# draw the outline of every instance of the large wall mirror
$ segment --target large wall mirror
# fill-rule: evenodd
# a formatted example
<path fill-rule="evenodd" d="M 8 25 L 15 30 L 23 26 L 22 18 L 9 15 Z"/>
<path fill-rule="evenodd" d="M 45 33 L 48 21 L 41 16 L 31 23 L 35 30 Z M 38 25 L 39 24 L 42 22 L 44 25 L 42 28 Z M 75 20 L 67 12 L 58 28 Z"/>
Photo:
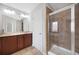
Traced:
<path fill-rule="evenodd" d="M 30 15 L 29 14 L 24 12 L 11 7 L 5 6 L 7 5 L 0 4 L 0 35 L 4 33 L 15 32 L 25 32 L 32 31 L 31 28 L 31 24 Z"/>
<path fill-rule="evenodd" d="M 13 18 L 5 15 L 1 15 L 0 17 L 1 17 L 0 21 L 1 19 L 2 21 L 0 24 L 3 26 L 0 26 L 0 33 L 4 33 L 15 32 L 19 32 L 30 31 L 29 28 L 30 23 L 29 23 L 28 19 L 19 19 L 21 20 Z"/>

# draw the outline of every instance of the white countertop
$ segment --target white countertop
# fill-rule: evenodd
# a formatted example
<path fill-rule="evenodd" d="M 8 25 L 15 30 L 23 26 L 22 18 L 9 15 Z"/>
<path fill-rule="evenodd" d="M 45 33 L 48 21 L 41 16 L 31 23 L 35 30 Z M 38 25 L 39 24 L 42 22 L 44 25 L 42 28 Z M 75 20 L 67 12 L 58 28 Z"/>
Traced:
<path fill-rule="evenodd" d="M 0 35 L 0 37 L 11 36 L 16 35 L 27 34 L 31 34 L 33 32 L 17 32 L 15 33 L 11 32 L 9 33 L 4 33 Z"/>

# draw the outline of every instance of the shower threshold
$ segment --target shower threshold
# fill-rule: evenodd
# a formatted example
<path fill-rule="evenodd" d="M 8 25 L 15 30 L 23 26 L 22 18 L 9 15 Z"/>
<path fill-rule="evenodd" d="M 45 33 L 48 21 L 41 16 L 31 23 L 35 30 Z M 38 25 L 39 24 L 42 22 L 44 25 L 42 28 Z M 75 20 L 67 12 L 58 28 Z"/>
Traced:
<path fill-rule="evenodd" d="M 72 52 L 69 50 L 56 45 L 53 45 L 49 51 L 48 50 L 48 55 L 72 55 Z"/>

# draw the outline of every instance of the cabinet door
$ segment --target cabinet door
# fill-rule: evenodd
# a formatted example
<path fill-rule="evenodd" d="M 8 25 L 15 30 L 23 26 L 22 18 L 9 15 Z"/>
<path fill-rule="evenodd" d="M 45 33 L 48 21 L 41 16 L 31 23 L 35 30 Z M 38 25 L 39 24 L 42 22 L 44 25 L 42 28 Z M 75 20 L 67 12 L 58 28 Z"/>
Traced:
<path fill-rule="evenodd" d="M 0 54 L 2 54 L 2 46 L 1 41 L 2 39 L 0 37 Z"/>
<path fill-rule="evenodd" d="M 32 34 L 25 34 L 24 37 L 24 47 L 27 47 L 32 45 Z"/>
<path fill-rule="evenodd" d="M 19 35 L 17 36 L 18 40 L 18 50 L 22 49 L 24 44 L 23 42 L 24 40 L 23 39 L 23 35 Z"/>
<path fill-rule="evenodd" d="M 10 54 L 16 51 L 17 49 L 17 41 L 16 36 L 10 36 L 8 37 L 4 37 L 2 41 L 3 51 L 2 53 L 5 54 Z"/>
<path fill-rule="evenodd" d="M 32 34 L 28 34 L 27 37 L 27 42 L 28 44 L 26 45 L 31 46 L 32 44 Z"/>

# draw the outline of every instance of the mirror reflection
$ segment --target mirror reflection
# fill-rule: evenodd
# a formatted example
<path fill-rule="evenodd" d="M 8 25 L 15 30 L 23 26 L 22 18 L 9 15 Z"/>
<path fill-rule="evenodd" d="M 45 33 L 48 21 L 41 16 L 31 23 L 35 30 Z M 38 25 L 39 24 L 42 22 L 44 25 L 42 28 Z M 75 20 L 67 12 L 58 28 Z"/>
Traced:
<path fill-rule="evenodd" d="M 32 22 L 28 20 L 30 20 L 30 15 L 29 14 L 19 10 L 15 9 L 11 7 L 9 7 L 3 4 L 0 4 L 0 34 L 8 33 L 15 32 L 19 32 L 30 31 L 29 28 L 31 27 L 29 27 L 31 23 Z"/>

